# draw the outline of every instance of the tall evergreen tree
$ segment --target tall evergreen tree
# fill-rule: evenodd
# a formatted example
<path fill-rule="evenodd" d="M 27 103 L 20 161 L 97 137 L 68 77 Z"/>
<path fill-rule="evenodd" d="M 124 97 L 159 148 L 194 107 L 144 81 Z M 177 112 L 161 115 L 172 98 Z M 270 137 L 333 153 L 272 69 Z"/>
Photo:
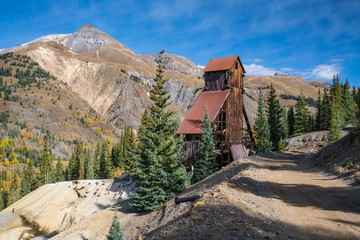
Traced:
<path fill-rule="evenodd" d="M 10 194 L 10 203 L 9 205 L 15 202 L 20 198 L 19 189 L 18 175 L 16 173 L 12 182 L 11 181 L 9 196 Z"/>
<path fill-rule="evenodd" d="M 341 126 L 344 126 L 345 124 L 344 118 L 345 114 L 345 109 L 344 111 L 343 104 L 342 91 L 343 87 L 341 85 L 340 80 L 338 74 L 335 76 L 334 74 L 333 80 L 333 84 L 332 84 L 330 89 L 331 97 L 331 103 L 330 105 L 332 110 L 336 109 L 339 112 L 335 114 L 331 114 L 331 118 L 338 114 L 339 116 L 338 115 L 340 122 Z"/>
<path fill-rule="evenodd" d="M 292 105 L 289 109 L 287 118 L 288 122 L 289 132 L 289 136 L 292 136 L 294 134 L 294 130 L 295 118 L 294 108 Z"/>
<path fill-rule="evenodd" d="M 125 148 L 124 149 L 124 161 L 123 159 L 125 173 L 131 174 L 136 172 L 135 165 L 135 159 L 137 148 L 136 138 L 132 127 L 129 127 L 129 130 L 127 138 L 127 143 Z"/>
<path fill-rule="evenodd" d="M 355 110 L 354 101 L 353 97 L 351 93 L 350 85 L 347 78 L 346 77 L 346 81 L 343 87 L 342 93 L 343 105 L 342 103 L 344 111 L 345 109 L 344 116 L 344 123 L 345 125 L 349 124 L 354 123 L 355 119 Z"/>
<path fill-rule="evenodd" d="M 197 159 L 194 168 L 194 172 L 191 180 L 194 184 L 199 181 L 216 172 L 217 168 L 216 157 L 215 152 L 215 145 L 213 133 L 213 130 L 207 109 L 204 114 L 204 118 L 202 123 L 201 136 L 199 143 L 199 150 Z"/>
<path fill-rule="evenodd" d="M 136 140 L 135 135 L 131 126 L 125 126 L 120 139 L 120 142 L 113 147 L 111 156 L 114 166 L 117 167 L 124 168 L 126 174 L 127 173 L 133 173 L 135 172 L 134 167 L 134 163 L 135 159 L 134 159 L 136 152 Z"/>
<path fill-rule="evenodd" d="M 358 87 L 355 99 L 356 104 L 357 104 L 358 109 L 360 109 L 360 87 Z"/>
<path fill-rule="evenodd" d="M 64 168 L 60 158 L 59 158 L 56 165 L 53 179 L 54 182 L 60 182 L 64 180 Z"/>
<path fill-rule="evenodd" d="M 47 139 L 45 138 L 43 142 L 43 148 L 40 153 L 39 162 L 40 173 L 39 177 L 39 181 L 41 185 L 51 182 L 52 168 L 52 155 L 50 149 L 49 150 Z"/>
<path fill-rule="evenodd" d="M 284 133 L 283 138 L 284 139 L 288 138 L 289 134 L 288 116 L 287 111 L 286 113 L 286 109 L 284 106 L 283 110 L 283 114 L 282 127 L 282 132 Z"/>
<path fill-rule="evenodd" d="M 35 172 L 33 166 L 33 162 L 30 160 L 26 167 L 24 171 L 23 176 L 20 187 L 20 197 L 23 197 L 37 188 L 38 186 L 36 179 Z"/>
<path fill-rule="evenodd" d="M 119 220 L 117 215 L 116 214 L 113 218 L 113 221 L 111 227 L 107 236 L 107 240 L 125 240 L 125 234 L 122 228 Z"/>
<path fill-rule="evenodd" d="M 90 154 L 90 152 L 87 152 L 85 156 L 85 179 L 95 179 L 94 166 L 93 160 Z"/>
<path fill-rule="evenodd" d="M 8 207 L 10 205 L 9 202 L 9 194 L 7 190 L 5 189 L 3 189 L 2 194 L 2 204 L 4 209 Z"/>
<path fill-rule="evenodd" d="M 306 108 L 307 104 L 304 99 L 300 96 L 298 96 L 297 102 L 295 106 L 296 107 L 295 120 L 294 129 L 294 133 L 298 135 L 312 131 L 313 125 L 313 118 L 310 113 Z"/>
<path fill-rule="evenodd" d="M 100 178 L 99 177 L 100 160 L 101 148 L 101 143 L 97 143 L 96 150 L 95 148 L 93 161 L 94 177 L 96 179 Z"/>
<path fill-rule="evenodd" d="M 279 150 L 279 143 L 281 138 L 284 138 L 285 133 L 281 130 L 283 130 L 282 125 L 283 111 L 280 105 L 279 99 L 278 98 L 276 94 L 276 91 L 273 85 L 271 83 L 270 88 L 270 92 L 267 101 L 268 106 L 266 111 L 270 128 L 270 139 L 272 143 L 274 150 L 277 151 Z"/>
<path fill-rule="evenodd" d="M 110 157 L 109 151 L 109 147 L 107 142 L 103 142 L 105 143 L 102 143 L 101 150 L 99 168 L 99 175 L 98 173 L 99 178 L 103 179 L 107 179 L 112 177 L 112 167 L 113 169 L 112 163 Z"/>
<path fill-rule="evenodd" d="M 339 110 L 336 106 L 335 100 L 333 98 L 332 103 L 332 114 L 330 122 L 329 133 L 329 135 L 328 140 L 330 144 L 335 142 L 341 138 L 342 134 L 341 132 L 342 128 L 342 122 L 341 115 Z"/>
<path fill-rule="evenodd" d="M 264 99 L 262 94 L 262 90 L 260 90 L 260 94 L 258 104 L 257 114 L 256 116 L 254 128 L 255 138 L 256 151 L 259 152 L 268 152 L 272 150 L 272 143 L 270 140 L 270 126 L 269 126 L 265 112 L 265 108 Z"/>
<path fill-rule="evenodd" d="M 321 108 L 322 106 L 322 110 L 320 113 L 320 117 L 319 115 L 320 121 L 320 130 L 328 130 L 330 125 L 331 113 L 331 103 L 330 98 L 326 90 L 327 89 L 324 89 L 324 92 L 321 104 L 322 103 Z"/>
<path fill-rule="evenodd" d="M 133 202 L 131 206 L 138 211 L 151 211 L 159 209 L 163 203 L 173 197 L 184 189 L 189 183 L 191 175 L 185 172 L 185 167 L 180 163 L 184 155 L 180 153 L 182 147 L 179 143 L 181 139 L 175 135 L 179 122 L 172 119 L 176 111 L 170 109 L 166 110 L 170 103 L 168 93 L 165 86 L 166 80 L 163 76 L 163 65 L 159 62 L 156 76 L 154 80 L 155 84 L 151 87 L 150 94 L 150 98 L 152 101 L 152 105 L 148 107 L 148 111 L 143 116 L 138 137 L 139 141 L 138 152 L 136 164 L 136 172 L 139 179 L 138 190 L 133 196 Z"/>
<path fill-rule="evenodd" d="M 321 130 L 321 126 L 322 118 L 321 120 L 322 112 L 322 105 L 321 96 L 320 87 L 318 90 L 318 94 L 317 109 L 315 125 L 315 129 L 317 130 Z"/>
<path fill-rule="evenodd" d="M 84 158 L 83 145 L 82 143 L 78 143 L 75 151 L 72 155 L 69 164 L 69 168 L 70 180 L 73 180 L 84 179 Z"/>

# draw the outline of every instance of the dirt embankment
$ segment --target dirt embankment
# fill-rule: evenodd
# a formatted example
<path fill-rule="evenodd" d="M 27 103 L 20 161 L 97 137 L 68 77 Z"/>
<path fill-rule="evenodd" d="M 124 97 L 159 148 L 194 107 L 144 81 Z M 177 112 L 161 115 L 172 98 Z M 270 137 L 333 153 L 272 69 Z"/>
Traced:
<path fill-rule="evenodd" d="M 321 165 L 335 174 L 344 176 L 346 178 L 353 179 L 360 182 L 360 133 L 354 130 L 350 134 L 344 137 L 335 143 L 325 148 L 320 151 L 313 157 L 314 161 Z"/>
<path fill-rule="evenodd" d="M 127 239 L 196 239 L 355 239 L 360 238 L 360 186 L 343 180 L 323 172 L 313 161 L 312 154 L 296 152 L 272 152 L 258 155 L 234 162 L 200 182 L 186 189 L 179 197 L 189 196 L 197 194 L 201 196 L 197 202 L 187 202 L 176 205 L 173 200 L 169 201 L 158 211 L 145 214 L 136 213 L 128 206 L 129 200 L 121 199 L 120 191 L 127 193 L 134 188 L 127 184 L 129 180 L 118 183 L 108 180 L 98 184 L 81 181 L 76 185 L 71 182 L 59 184 L 61 191 L 47 185 L 32 193 L 1 213 L 0 219 L 7 215 L 17 214 L 26 215 L 31 223 L 36 223 L 40 230 L 49 230 L 46 232 L 56 234 L 50 239 L 105 239 L 111 224 L 112 217 L 116 209 Z M 21 218 L 18 224 L 13 220 L 4 225 L 0 224 L 0 233 L 8 233 L 4 239 L 19 239 L 19 235 L 15 238 L 9 238 L 11 232 L 28 227 L 21 224 Z M 102 195 L 94 194 L 99 185 L 103 186 L 99 191 Z"/>

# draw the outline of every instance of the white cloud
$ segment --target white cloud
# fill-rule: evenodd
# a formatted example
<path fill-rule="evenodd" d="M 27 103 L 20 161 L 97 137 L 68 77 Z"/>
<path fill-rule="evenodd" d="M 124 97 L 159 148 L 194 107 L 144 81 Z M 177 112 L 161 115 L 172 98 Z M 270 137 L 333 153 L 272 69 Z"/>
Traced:
<path fill-rule="evenodd" d="M 205 66 L 199 65 L 197 65 L 198 68 L 203 69 L 205 68 Z"/>
<path fill-rule="evenodd" d="M 333 77 L 335 75 L 339 73 L 340 73 L 340 66 L 336 64 L 326 65 L 328 64 L 321 64 L 321 65 L 314 66 L 316 67 L 312 70 L 311 74 L 314 78 L 322 80 L 331 80 Z"/>
<path fill-rule="evenodd" d="M 250 75 L 272 75 L 280 71 L 276 71 L 276 70 L 272 68 L 266 67 L 252 63 L 253 64 L 248 65 L 244 64 L 244 68 L 245 68 L 247 74 Z"/>
<path fill-rule="evenodd" d="M 286 72 L 293 72 L 294 70 L 295 69 L 291 68 L 283 67 L 285 68 L 280 68 L 281 71 Z"/>
<path fill-rule="evenodd" d="M 263 59 L 254 59 L 253 61 L 254 63 L 258 63 L 264 61 Z"/>

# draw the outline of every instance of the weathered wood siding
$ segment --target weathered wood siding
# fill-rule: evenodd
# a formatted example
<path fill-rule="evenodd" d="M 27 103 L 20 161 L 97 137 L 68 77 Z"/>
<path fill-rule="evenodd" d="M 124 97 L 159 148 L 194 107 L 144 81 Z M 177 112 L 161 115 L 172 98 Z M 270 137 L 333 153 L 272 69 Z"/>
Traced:
<path fill-rule="evenodd" d="M 213 72 L 206 72 L 205 75 L 205 89 L 208 91 L 214 91 L 225 90 L 226 88 L 227 83 L 226 82 L 226 71 L 215 71 Z"/>
<path fill-rule="evenodd" d="M 241 67 L 240 62 L 237 60 L 229 71 L 229 83 L 231 91 L 230 95 L 227 101 L 227 144 L 229 147 L 233 144 L 237 144 L 242 143 L 243 137 L 243 133 L 242 129 L 243 123 L 243 71 Z"/>

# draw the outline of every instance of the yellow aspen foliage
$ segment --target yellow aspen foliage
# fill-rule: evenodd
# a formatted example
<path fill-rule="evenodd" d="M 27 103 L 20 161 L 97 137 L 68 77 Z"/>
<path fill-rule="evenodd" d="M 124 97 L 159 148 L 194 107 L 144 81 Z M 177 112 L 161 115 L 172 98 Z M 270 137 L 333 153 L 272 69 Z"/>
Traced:
<path fill-rule="evenodd" d="M 38 146 L 42 146 L 43 142 L 43 140 L 41 139 L 39 139 L 38 144 Z"/>
<path fill-rule="evenodd" d="M 99 127 L 97 127 L 96 130 L 96 132 L 100 135 L 103 133 L 101 128 Z"/>
<path fill-rule="evenodd" d="M 7 171 L 7 180 L 10 181 L 13 179 L 13 173 L 11 171 Z"/>
<path fill-rule="evenodd" d="M 21 129 L 20 131 L 20 135 L 22 139 L 26 134 L 26 130 L 25 129 Z"/>
<path fill-rule="evenodd" d="M 10 164 L 8 160 L 9 159 L 5 159 L 4 164 L 4 166 L 8 167 Z"/>
<path fill-rule="evenodd" d="M 9 158 L 9 159 L 11 162 L 12 163 L 18 163 L 19 162 L 17 156 L 17 154 L 16 153 L 12 153 Z"/>

